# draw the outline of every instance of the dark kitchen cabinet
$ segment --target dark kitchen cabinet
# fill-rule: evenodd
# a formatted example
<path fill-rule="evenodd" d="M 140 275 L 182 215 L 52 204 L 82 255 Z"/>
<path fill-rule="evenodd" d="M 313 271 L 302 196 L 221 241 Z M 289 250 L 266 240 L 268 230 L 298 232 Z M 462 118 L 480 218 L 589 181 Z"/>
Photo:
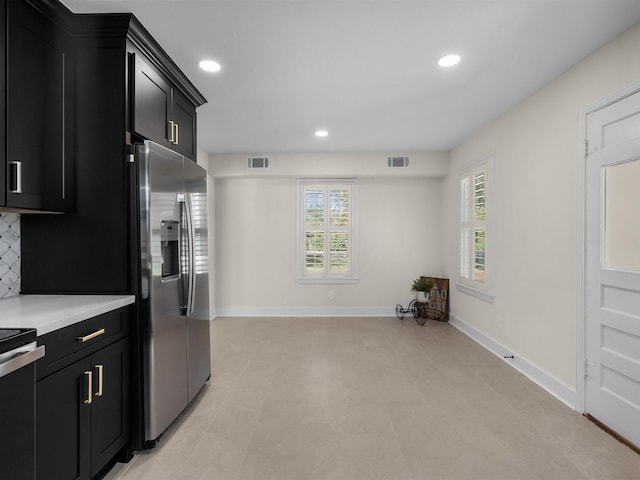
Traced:
<path fill-rule="evenodd" d="M 129 390 L 130 375 L 129 370 L 129 352 L 130 348 L 128 339 L 123 339 L 116 343 L 102 349 L 91 356 L 91 365 L 95 372 L 94 385 L 97 380 L 102 389 L 94 388 L 95 395 L 91 407 L 91 477 L 96 476 L 111 460 L 115 458 L 123 447 L 127 445 L 129 438 L 129 403 L 130 399 Z M 102 369 L 102 381 L 100 378 Z"/>
<path fill-rule="evenodd" d="M 132 102 L 133 106 L 132 119 L 132 128 L 135 133 L 171 149 L 172 141 L 172 136 L 175 132 L 174 124 L 172 120 L 172 93 L 173 89 L 168 81 L 138 55 L 132 55 L 132 61 L 134 65 L 134 73 Z"/>
<path fill-rule="evenodd" d="M 177 126 L 175 141 L 173 149 L 182 155 L 195 161 L 197 157 L 196 120 L 196 107 L 182 94 L 178 91 L 174 89 L 173 102 L 173 119 Z"/>
<path fill-rule="evenodd" d="M 36 383 L 36 479 L 43 480 L 47 478 L 72 479 L 88 478 L 90 467 L 90 406 L 83 405 L 81 398 L 85 388 L 83 384 L 84 372 L 91 368 L 90 358 L 77 362 Z"/>
<path fill-rule="evenodd" d="M 87 480 L 97 477 L 121 455 L 125 455 L 129 444 L 130 378 L 130 348 L 128 334 L 128 309 L 120 309 L 40 337 L 38 342 L 46 346 L 47 354 L 36 367 L 36 480 Z M 92 336 L 103 329 L 104 333 Z"/>
<path fill-rule="evenodd" d="M 70 35 L 62 28 L 63 22 L 48 14 L 45 8 L 46 2 L 38 4 L 39 9 L 26 0 L 7 0 L 3 6 L 4 19 L 7 28 L 6 45 L 1 54 L 6 55 L 4 80 L 6 81 L 2 102 L 6 115 L 6 123 L 1 130 L 6 146 L 1 150 L 6 153 L 2 174 L 0 206 L 8 209 L 65 212 L 73 210 L 74 200 L 73 117 L 74 113 L 73 90 L 74 55 Z"/>
<path fill-rule="evenodd" d="M 172 149 L 189 158 L 196 160 L 196 107 L 156 69 L 142 59 L 140 55 L 133 54 L 132 58 L 134 74 L 132 93 L 132 130 L 138 135 Z"/>

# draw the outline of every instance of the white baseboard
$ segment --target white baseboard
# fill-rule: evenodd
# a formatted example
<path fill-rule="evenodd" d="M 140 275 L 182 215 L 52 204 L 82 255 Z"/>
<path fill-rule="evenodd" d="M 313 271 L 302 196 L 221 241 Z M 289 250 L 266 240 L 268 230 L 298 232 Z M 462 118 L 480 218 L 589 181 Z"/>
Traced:
<path fill-rule="evenodd" d="M 576 391 L 525 359 L 515 354 L 505 347 L 458 318 L 451 313 L 449 323 L 482 346 L 497 356 L 569 407 L 575 410 L 577 406 L 577 395 Z"/>
<path fill-rule="evenodd" d="M 222 307 L 215 310 L 214 317 L 395 317 L 395 307 Z"/>

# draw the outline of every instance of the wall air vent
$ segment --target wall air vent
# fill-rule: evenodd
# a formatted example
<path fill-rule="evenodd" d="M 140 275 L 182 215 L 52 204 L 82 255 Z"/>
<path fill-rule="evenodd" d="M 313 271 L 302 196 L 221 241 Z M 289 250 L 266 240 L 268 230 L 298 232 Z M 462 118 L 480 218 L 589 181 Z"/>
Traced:
<path fill-rule="evenodd" d="M 269 168 L 269 161 L 268 157 L 249 157 L 248 160 L 248 168 Z"/>
<path fill-rule="evenodd" d="M 409 157 L 407 156 L 388 156 L 388 167 L 391 168 L 405 168 L 409 166 Z"/>

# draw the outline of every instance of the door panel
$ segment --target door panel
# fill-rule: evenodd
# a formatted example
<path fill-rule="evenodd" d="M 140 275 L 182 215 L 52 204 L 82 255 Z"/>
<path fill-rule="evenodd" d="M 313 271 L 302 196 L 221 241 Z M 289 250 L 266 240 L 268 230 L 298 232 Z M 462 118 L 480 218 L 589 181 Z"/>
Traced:
<path fill-rule="evenodd" d="M 143 137 L 165 146 L 169 147 L 169 124 L 171 108 L 172 94 L 171 86 L 160 74 L 137 55 L 134 58 L 135 66 L 133 110 L 132 127 L 134 131 Z"/>
<path fill-rule="evenodd" d="M 16 186 L 11 178 L 7 179 L 7 205 L 14 207 L 61 211 L 71 211 L 73 207 L 73 83 L 73 57 L 71 48 L 62 31 L 36 13 L 24 2 L 9 2 L 7 106 L 7 162 L 20 162 L 21 176 L 21 193 L 11 193 Z M 16 176 L 18 172 L 11 172 L 10 178 Z"/>
<path fill-rule="evenodd" d="M 92 368 L 88 358 L 75 363 L 37 382 L 36 387 L 36 477 L 40 480 L 82 480 L 90 478 L 90 454 L 91 431 L 89 425 L 91 406 L 82 402 L 88 398 L 84 373 Z"/>
<path fill-rule="evenodd" d="M 192 213 L 194 253 L 193 257 L 195 273 L 195 282 L 192 308 L 188 315 L 188 352 L 189 374 L 189 399 L 191 400 L 199 391 L 211 374 L 210 339 L 208 246 L 207 204 L 206 185 L 206 171 L 194 162 L 186 160 L 184 169 L 185 183 L 185 193 Z"/>
<path fill-rule="evenodd" d="M 634 161 L 605 167 L 605 190 L 606 194 L 605 211 L 605 253 L 604 262 L 607 267 L 640 272 L 640 221 L 629 221 L 630 218 L 640 219 L 640 161 Z"/>
<path fill-rule="evenodd" d="M 91 362 L 94 373 L 94 400 L 92 404 L 91 415 L 92 440 L 91 447 L 91 473 L 92 477 L 98 474 L 117 454 L 121 449 L 125 447 L 129 438 L 129 344 L 128 339 L 124 339 L 100 350 L 91 356 Z M 99 366 L 102 371 L 102 382 L 100 383 Z"/>
<path fill-rule="evenodd" d="M 196 149 L 196 107 L 183 95 L 179 91 L 174 89 L 173 99 L 172 120 L 178 124 L 178 143 L 171 148 L 195 162 L 197 154 Z"/>
<path fill-rule="evenodd" d="M 640 208 L 636 196 L 640 166 L 640 93 L 636 93 L 586 116 L 588 141 L 587 174 L 587 324 L 586 352 L 587 362 L 593 366 L 586 378 L 586 412 L 605 424 L 636 445 L 640 445 L 640 352 L 640 272 L 638 256 L 638 233 L 640 229 Z"/>

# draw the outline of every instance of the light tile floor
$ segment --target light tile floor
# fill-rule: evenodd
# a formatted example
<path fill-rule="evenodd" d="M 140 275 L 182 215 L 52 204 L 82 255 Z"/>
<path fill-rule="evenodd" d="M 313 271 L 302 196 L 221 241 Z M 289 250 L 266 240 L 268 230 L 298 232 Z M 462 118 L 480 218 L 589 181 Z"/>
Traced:
<path fill-rule="evenodd" d="M 137 454 L 128 465 L 119 464 L 105 477 L 109 480 L 252 480 L 351 480 L 386 479 L 543 480 L 584 479 L 595 480 L 640 479 L 640 456 L 577 414 L 448 324 L 428 321 L 422 328 L 410 317 L 400 321 L 394 318 L 217 318 L 212 323 L 213 378 L 194 402 L 167 431 L 155 449 Z"/>

